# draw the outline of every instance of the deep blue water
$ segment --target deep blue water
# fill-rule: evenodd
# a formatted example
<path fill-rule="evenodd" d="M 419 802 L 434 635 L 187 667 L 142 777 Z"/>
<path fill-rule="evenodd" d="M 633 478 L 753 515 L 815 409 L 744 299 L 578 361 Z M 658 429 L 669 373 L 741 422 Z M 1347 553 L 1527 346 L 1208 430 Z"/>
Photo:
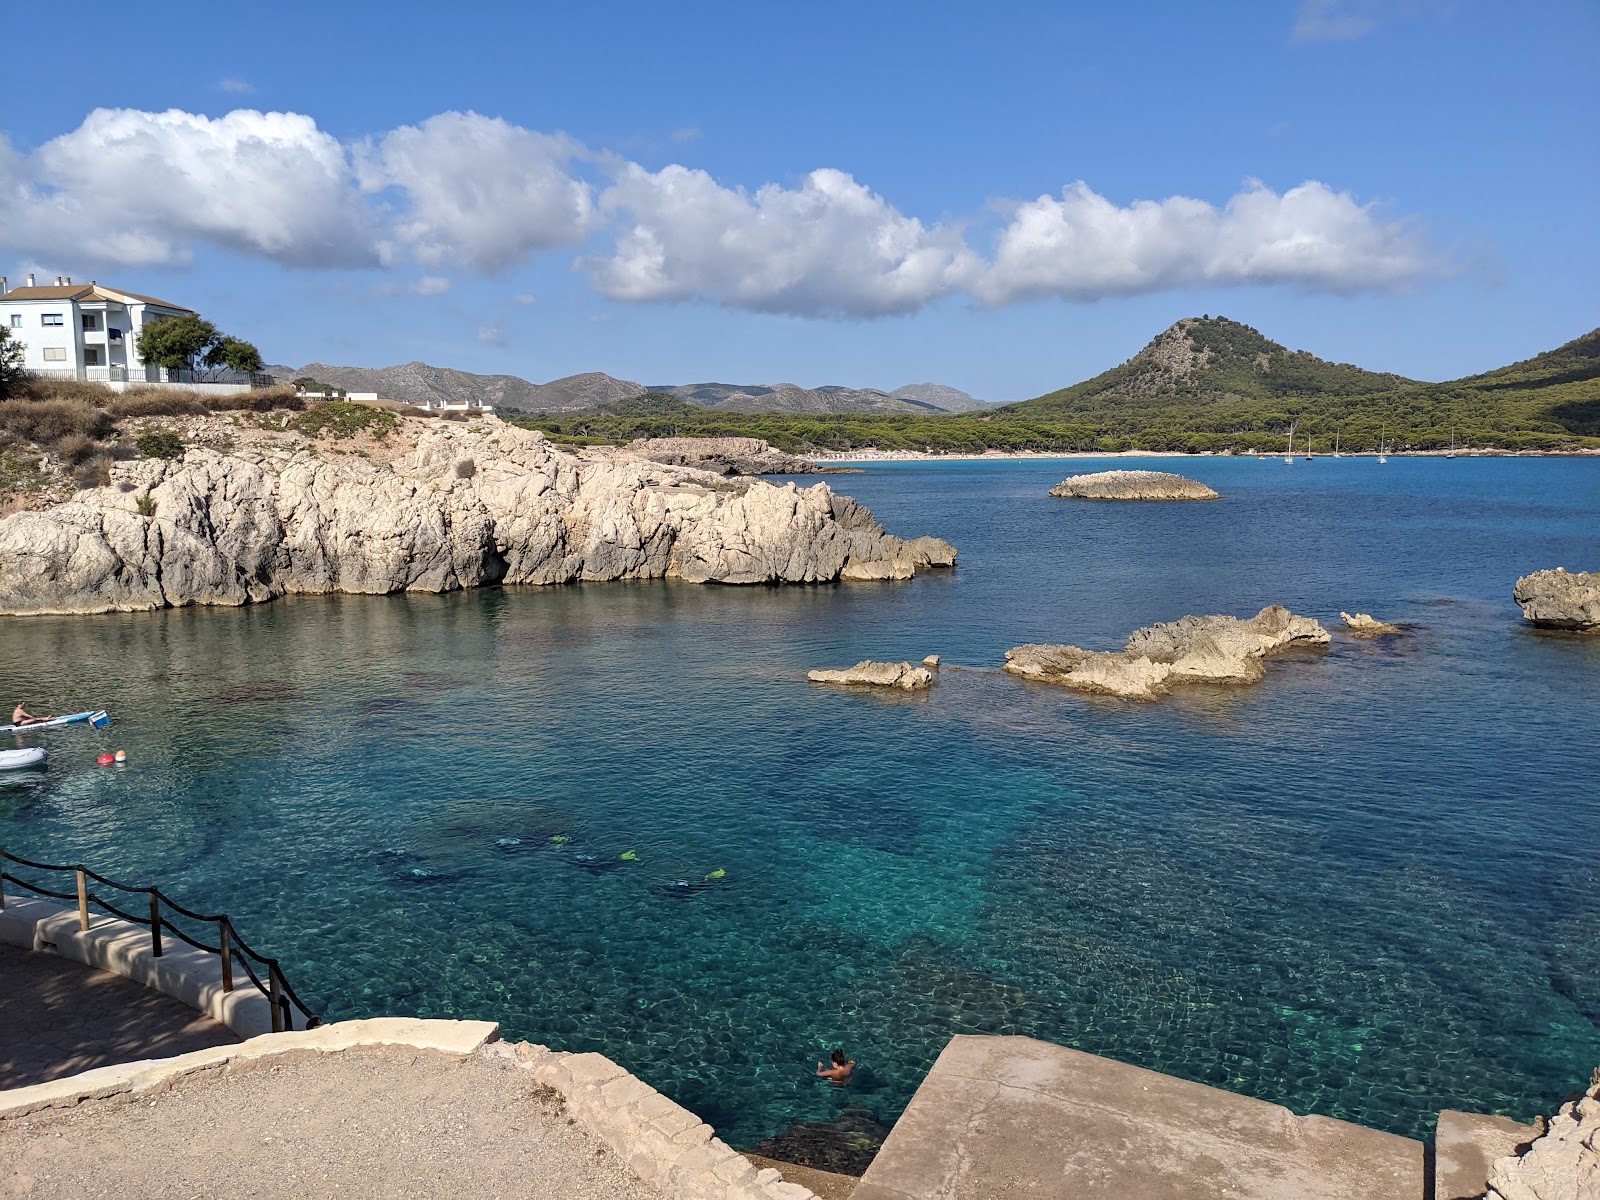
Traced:
<path fill-rule="evenodd" d="M 112 730 L 49 733 L 50 771 L 0 789 L 0 842 L 20 854 L 86 863 L 233 916 L 246 939 L 285 960 L 296 987 L 335 1019 L 392 1012 L 494 1018 L 513 1037 L 608 1053 L 745 1145 L 858 1100 L 891 1123 L 950 1034 L 968 1031 L 1033 1035 L 1312 1111 L 1425 1137 L 1442 1106 L 1529 1116 L 1552 1108 L 1600 1059 L 1600 641 L 1526 629 L 1509 594 L 1516 577 L 1541 567 L 1600 568 L 1600 460 L 1316 460 L 1205 459 L 1178 466 L 1224 492 L 1213 504 L 1125 505 L 1054 501 L 1045 490 L 1085 462 L 893 464 L 829 481 L 870 505 L 893 532 L 946 536 L 961 548 L 959 568 L 897 585 L 732 590 L 655 582 L 411 597 L 294 599 L 254 608 L 0 622 L 0 687 L 50 710 L 109 706 Z M 1005 649 L 1030 640 L 1113 648 L 1137 625 L 1199 612 L 1250 613 L 1273 601 L 1336 625 L 1341 607 L 1417 626 L 1404 638 L 1281 658 L 1256 689 L 1191 688 L 1154 705 L 1095 700 L 999 674 Z M 933 653 L 952 664 L 929 695 L 887 698 L 808 686 L 808 667 Z M 853 1089 L 819 1086 L 812 1065 L 837 1043 L 863 1064 Z M 680 896 L 662 885 L 721 872 L 713 887 Z M 95 754 L 126 747 L 128 768 L 97 769 Z"/>

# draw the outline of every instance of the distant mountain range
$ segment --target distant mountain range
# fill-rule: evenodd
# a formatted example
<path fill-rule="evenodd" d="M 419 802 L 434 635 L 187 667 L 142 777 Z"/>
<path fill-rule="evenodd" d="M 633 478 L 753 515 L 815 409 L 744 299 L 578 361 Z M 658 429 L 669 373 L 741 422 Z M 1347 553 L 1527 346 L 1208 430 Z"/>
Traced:
<path fill-rule="evenodd" d="M 986 404 L 955 388 L 929 383 L 908 385 L 892 392 L 831 386 L 808 389 L 792 384 L 742 385 L 714 383 L 648 386 L 596 372 L 570 376 L 539 385 L 513 375 L 482 375 L 416 362 L 384 368 L 364 368 L 315 363 L 296 368 L 278 364 L 265 369 L 285 381 L 305 377 L 348 391 L 376 392 L 387 398 L 414 403 L 427 400 L 474 401 L 536 414 L 591 411 L 650 392 L 668 394 L 703 409 L 737 413 L 867 414 L 871 413 L 932 415 L 988 408 Z"/>

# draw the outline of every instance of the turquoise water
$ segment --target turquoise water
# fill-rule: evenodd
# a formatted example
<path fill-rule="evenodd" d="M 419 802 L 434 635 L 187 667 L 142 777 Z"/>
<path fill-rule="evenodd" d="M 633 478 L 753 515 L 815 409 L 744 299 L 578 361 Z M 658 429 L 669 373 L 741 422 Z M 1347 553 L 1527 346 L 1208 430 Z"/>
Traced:
<path fill-rule="evenodd" d="M 1053 501 L 1045 489 L 1087 463 L 891 464 L 835 480 L 901 534 L 938 533 L 961 547 L 960 568 L 900 585 L 734 590 L 661 583 L 406 597 L 294 599 L 256 608 L 0 622 L 0 686 L 49 710 L 109 706 L 113 729 L 49 734 L 49 772 L 0 788 L 0 842 L 17 853 L 85 863 L 233 915 L 247 940 L 283 958 L 298 989 L 333 1018 L 407 1012 L 499 1019 L 508 1036 L 608 1053 L 745 1145 L 858 1101 L 891 1123 L 948 1037 L 956 1032 L 1026 1033 L 1312 1111 L 1425 1137 L 1438 1108 L 1546 1112 L 1600 1061 L 1600 641 L 1528 630 L 1509 596 L 1516 577 L 1541 567 L 1600 568 L 1600 461 L 1320 459 L 1312 464 L 1200 458 L 1178 468 L 1225 493 L 1210 504 L 1110 505 Z M 1341 607 L 1416 625 L 1406 638 L 1289 656 L 1254 690 L 1190 689 L 1153 706 L 1097 701 L 999 674 L 1005 648 L 1036 639 L 1112 648 L 1135 626 L 1192 612 L 1250 613 L 1272 601 L 1335 623 Z M 936 652 L 950 665 L 930 695 L 885 697 L 813 688 L 806 668 Z M 836 1043 L 863 1064 L 851 1090 L 820 1086 L 812 1067 Z M 100 770 L 93 756 L 120 746 L 131 765 Z"/>

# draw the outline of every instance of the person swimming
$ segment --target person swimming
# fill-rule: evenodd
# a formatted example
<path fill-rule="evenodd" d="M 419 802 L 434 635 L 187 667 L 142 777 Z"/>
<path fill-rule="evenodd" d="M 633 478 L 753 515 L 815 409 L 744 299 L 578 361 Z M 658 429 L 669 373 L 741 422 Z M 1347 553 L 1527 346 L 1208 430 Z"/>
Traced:
<path fill-rule="evenodd" d="M 843 1087 L 847 1085 L 857 1064 L 855 1060 L 846 1061 L 842 1048 L 836 1048 L 831 1054 L 832 1066 L 827 1066 L 818 1060 L 816 1076 L 828 1079 L 835 1087 Z"/>
<path fill-rule="evenodd" d="M 54 717 L 46 716 L 34 716 L 26 712 L 23 704 L 19 703 L 13 709 L 11 724 L 18 726 L 23 726 L 44 723 L 54 719 Z"/>

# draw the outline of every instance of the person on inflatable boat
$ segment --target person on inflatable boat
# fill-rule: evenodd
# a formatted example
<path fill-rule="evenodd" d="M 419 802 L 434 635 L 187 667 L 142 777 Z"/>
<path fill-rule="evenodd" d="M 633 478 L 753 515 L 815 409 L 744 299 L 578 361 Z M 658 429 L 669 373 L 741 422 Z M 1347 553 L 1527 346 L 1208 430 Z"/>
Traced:
<path fill-rule="evenodd" d="M 43 723 L 55 719 L 48 716 L 34 716 L 26 712 L 23 704 L 18 703 L 13 710 L 11 721 L 12 725 L 21 726 Z"/>

